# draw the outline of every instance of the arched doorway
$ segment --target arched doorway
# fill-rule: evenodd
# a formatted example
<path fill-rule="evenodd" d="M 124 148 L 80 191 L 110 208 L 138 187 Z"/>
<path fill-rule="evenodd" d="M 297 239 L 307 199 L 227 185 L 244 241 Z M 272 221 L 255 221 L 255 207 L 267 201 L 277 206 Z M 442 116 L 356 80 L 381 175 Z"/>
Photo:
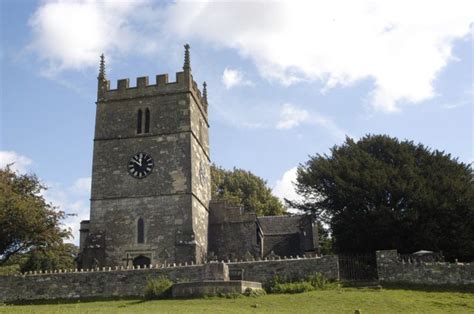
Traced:
<path fill-rule="evenodd" d="M 133 266 L 135 267 L 140 266 L 140 268 L 148 267 L 149 266 L 151 261 L 150 258 L 149 258 L 145 256 L 141 255 L 133 259 Z"/>

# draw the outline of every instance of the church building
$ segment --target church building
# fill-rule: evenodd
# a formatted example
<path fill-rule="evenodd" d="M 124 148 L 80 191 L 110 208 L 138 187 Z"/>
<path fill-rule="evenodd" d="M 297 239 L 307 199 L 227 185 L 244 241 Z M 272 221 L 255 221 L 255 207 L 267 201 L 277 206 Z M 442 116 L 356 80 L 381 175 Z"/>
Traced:
<path fill-rule="evenodd" d="M 116 89 L 112 89 L 106 77 L 104 55 L 101 56 L 98 85 L 93 156 L 90 219 L 81 222 L 78 267 L 84 268 L 120 265 L 129 266 L 169 263 L 201 263 L 214 259 L 264 258 L 270 255 L 291 256 L 318 253 L 318 234 L 309 216 L 258 217 L 253 213 L 243 211 L 240 207 L 211 200 L 208 105 L 206 83 L 201 91 L 192 76 L 190 58 L 189 45 L 185 45 L 185 53 L 183 71 L 176 73 L 176 81 L 170 82 L 166 74 L 156 76 L 156 84 L 149 84 L 148 77 L 137 77 L 136 86 L 131 87 L 128 79 L 118 80 Z"/>

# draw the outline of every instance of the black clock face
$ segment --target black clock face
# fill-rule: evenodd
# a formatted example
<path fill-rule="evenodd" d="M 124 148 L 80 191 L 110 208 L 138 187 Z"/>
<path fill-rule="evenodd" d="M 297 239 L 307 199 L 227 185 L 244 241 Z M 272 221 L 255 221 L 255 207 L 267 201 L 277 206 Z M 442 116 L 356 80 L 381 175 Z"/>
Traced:
<path fill-rule="evenodd" d="M 128 164 L 128 170 L 130 175 L 136 178 L 143 178 L 150 174 L 154 166 L 154 162 L 151 156 L 146 153 L 140 152 L 142 153 L 137 153 L 136 155 L 131 158 Z"/>

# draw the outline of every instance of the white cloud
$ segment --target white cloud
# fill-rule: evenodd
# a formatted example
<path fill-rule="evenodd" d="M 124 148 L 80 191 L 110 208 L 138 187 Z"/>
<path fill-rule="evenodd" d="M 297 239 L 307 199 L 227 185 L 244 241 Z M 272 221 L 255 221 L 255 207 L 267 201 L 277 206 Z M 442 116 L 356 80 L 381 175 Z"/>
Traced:
<path fill-rule="evenodd" d="M 317 115 L 313 115 L 311 119 L 312 122 L 326 129 L 333 137 L 339 141 L 340 141 L 344 140 L 346 136 L 348 136 L 354 138 L 354 136 L 350 134 L 343 129 L 338 126 L 331 118 L 323 116 L 319 114 Z"/>
<path fill-rule="evenodd" d="M 388 112 L 396 111 L 403 102 L 417 103 L 433 97 L 435 93 L 433 83 L 439 73 L 453 57 L 451 52 L 453 41 L 469 34 L 474 12 L 474 2 L 469 0 L 452 2 L 446 1 L 410 0 L 384 1 L 376 2 L 368 0 L 356 1 L 339 1 L 265 2 L 212 2 L 198 3 L 182 1 L 171 6 L 168 15 L 168 29 L 186 37 L 191 35 L 222 46 L 238 50 L 241 55 L 253 60 L 264 77 L 277 80 L 284 84 L 291 84 L 301 81 L 323 81 L 326 90 L 338 86 L 351 86 L 362 80 L 372 80 L 374 85 L 370 97 L 374 108 Z"/>
<path fill-rule="evenodd" d="M 3 168 L 7 166 L 7 165 L 11 165 L 11 169 L 14 171 L 21 173 L 25 173 L 30 169 L 28 169 L 31 164 L 32 164 L 32 160 L 29 158 L 25 156 L 19 154 L 13 151 L 0 151 L 0 168 Z"/>
<path fill-rule="evenodd" d="M 62 223 L 65 228 L 70 228 L 74 237 L 65 241 L 79 245 L 79 230 L 81 221 L 89 219 L 90 210 L 89 201 L 90 194 L 86 192 L 90 190 L 90 186 L 87 186 L 87 182 L 90 182 L 90 178 L 79 178 L 70 186 L 64 186 L 60 184 L 52 183 L 46 183 L 48 189 L 42 193 L 47 201 L 51 203 L 59 209 L 67 214 L 66 219 Z"/>
<path fill-rule="evenodd" d="M 306 110 L 302 109 L 297 106 L 292 104 L 287 103 L 282 105 L 280 112 L 280 117 L 277 123 L 276 128 L 281 130 L 285 130 L 293 128 L 305 123 L 319 126 L 327 130 L 335 139 L 339 140 L 343 140 L 346 136 L 347 132 L 342 129 L 330 118 L 320 114 L 316 112 L 309 112 Z"/>
<path fill-rule="evenodd" d="M 320 196 L 315 197 L 315 199 L 312 195 L 309 199 L 305 199 L 304 197 L 296 193 L 297 173 L 297 167 L 293 167 L 283 173 L 282 177 L 278 180 L 276 182 L 272 190 L 274 195 L 278 197 L 283 203 L 285 199 L 292 201 L 301 202 L 305 202 L 309 201 L 312 202 L 321 200 Z M 289 208 L 290 213 L 302 213 L 304 212 L 295 208 Z"/>
<path fill-rule="evenodd" d="M 277 180 L 273 189 L 273 194 L 278 197 L 283 202 L 285 198 L 289 200 L 300 200 L 301 198 L 296 192 L 295 188 L 295 184 L 297 177 L 297 166 L 286 171 L 279 180 Z"/>
<path fill-rule="evenodd" d="M 280 113 L 280 119 L 277 124 L 276 129 L 290 129 L 299 125 L 299 124 L 308 120 L 309 116 L 308 112 L 306 110 L 300 109 L 295 106 L 287 103 L 282 106 Z"/>
<path fill-rule="evenodd" d="M 72 191 L 79 194 L 83 194 L 90 195 L 91 189 L 91 177 L 87 177 L 83 178 L 80 178 L 75 181 L 72 187 Z"/>
<path fill-rule="evenodd" d="M 42 3 L 30 19 L 30 25 L 33 31 L 33 41 L 30 46 L 47 64 L 43 74 L 51 76 L 65 70 L 77 70 L 97 65 L 98 54 L 105 51 L 110 59 L 128 54 L 156 53 L 160 48 L 193 36 L 211 44 L 236 50 L 244 57 L 253 61 L 263 77 L 288 85 L 303 81 L 323 82 L 325 91 L 338 86 L 350 86 L 366 79 L 374 83 L 370 96 L 373 108 L 387 112 L 397 111 L 404 102 L 417 103 L 437 95 L 432 84 L 442 69 L 454 58 L 451 52 L 454 40 L 467 36 L 472 30 L 474 2 L 470 0 L 449 1 L 411 0 L 373 1 L 369 0 L 351 1 L 289 1 L 267 2 L 263 1 L 205 2 L 179 1 L 168 5 L 156 4 L 150 1 L 49 0 Z M 228 69 L 227 89 L 246 81 L 239 77 L 239 71 Z"/>
<path fill-rule="evenodd" d="M 226 88 L 227 89 L 229 89 L 236 86 L 252 86 L 253 84 L 250 80 L 246 79 L 243 72 L 237 69 L 233 69 L 226 67 L 224 70 L 222 77 L 222 81 Z"/>
<path fill-rule="evenodd" d="M 159 14 L 148 7 L 148 0 L 128 1 L 60 0 L 50 0 L 42 3 L 29 20 L 29 24 L 33 32 L 34 37 L 29 46 L 47 65 L 43 70 L 43 75 L 54 76 L 65 70 L 79 70 L 85 67 L 97 66 L 99 55 L 103 52 L 118 55 L 132 51 L 136 53 L 148 53 L 157 49 L 157 40 L 148 40 L 152 37 L 149 33 L 159 34 L 148 29 L 142 23 L 150 25 L 159 21 Z M 149 15 L 154 15 L 153 20 Z M 139 28 L 137 24 L 141 24 Z"/>

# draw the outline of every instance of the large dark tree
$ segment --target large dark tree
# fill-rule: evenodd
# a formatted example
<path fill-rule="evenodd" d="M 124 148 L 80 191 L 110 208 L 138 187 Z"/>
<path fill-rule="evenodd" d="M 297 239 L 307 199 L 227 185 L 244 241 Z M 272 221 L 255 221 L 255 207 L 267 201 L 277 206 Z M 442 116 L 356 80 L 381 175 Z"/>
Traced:
<path fill-rule="evenodd" d="M 225 200 L 232 204 L 243 206 L 244 210 L 249 211 L 254 211 L 258 216 L 269 215 L 281 215 L 285 212 L 285 208 L 278 198 L 271 194 L 271 189 L 266 186 L 266 182 L 261 178 L 248 171 L 234 168 L 233 170 L 225 170 L 212 164 L 211 169 L 211 186 L 212 200 Z"/>
<path fill-rule="evenodd" d="M 34 249 L 45 248 L 62 245 L 63 239 L 70 236 L 70 232 L 61 227 L 60 222 L 64 217 L 64 213 L 55 209 L 52 205 L 47 203 L 41 194 L 44 189 L 37 177 L 32 175 L 14 173 L 8 166 L 0 171 L 0 265 L 5 264 L 10 257 L 18 253 L 23 253 L 28 252 Z"/>
<path fill-rule="evenodd" d="M 474 260 L 474 189 L 471 166 L 460 162 L 444 152 L 430 149 L 420 144 L 416 145 L 410 141 L 402 141 L 383 135 L 368 135 L 356 142 L 349 138 L 340 146 L 333 147 L 329 155 L 316 154 L 298 168 L 297 192 L 304 197 L 304 202 L 289 202 L 291 206 L 311 212 L 320 220 L 326 222 L 331 230 L 336 251 L 349 253 L 370 252 L 379 249 L 397 249 L 403 253 L 410 253 L 422 249 L 437 251 L 442 251 L 448 259 Z"/>

